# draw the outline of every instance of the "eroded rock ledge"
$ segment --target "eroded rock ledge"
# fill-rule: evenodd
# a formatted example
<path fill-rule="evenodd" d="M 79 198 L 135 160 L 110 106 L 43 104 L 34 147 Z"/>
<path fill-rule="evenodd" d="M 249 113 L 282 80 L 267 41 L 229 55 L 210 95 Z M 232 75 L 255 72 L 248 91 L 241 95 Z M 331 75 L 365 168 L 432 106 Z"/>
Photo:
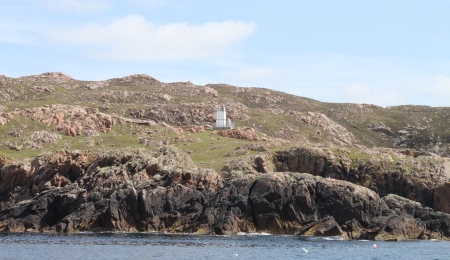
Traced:
<path fill-rule="evenodd" d="M 11 164 L 2 166 L 0 174 L 0 230 L 7 232 L 52 232 L 67 233 L 83 231 L 154 231 L 185 232 L 201 234 L 236 234 L 240 232 L 269 232 L 275 234 L 300 234 L 320 236 L 338 235 L 350 239 L 400 240 L 409 239 L 450 238 L 450 215 L 434 211 L 415 202 L 396 195 L 389 195 L 381 199 L 377 193 L 367 188 L 346 181 L 312 175 L 307 173 L 273 172 L 246 175 L 226 180 L 212 169 L 198 168 L 185 152 L 169 146 L 164 146 L 152 150 L 120 151 L 105 152 L 96 157 L 86 152 L 74 151 L 62 151 L 37 157 L 31 165 Z"/>

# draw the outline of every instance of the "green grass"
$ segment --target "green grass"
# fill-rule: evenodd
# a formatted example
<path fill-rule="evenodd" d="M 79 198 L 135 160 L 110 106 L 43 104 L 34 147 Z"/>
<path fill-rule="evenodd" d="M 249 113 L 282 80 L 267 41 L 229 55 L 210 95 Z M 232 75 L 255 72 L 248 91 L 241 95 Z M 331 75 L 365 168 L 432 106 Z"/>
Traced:
<path fill-rule="evenodd" d="M 351 153 L 347 154 L 348 159 L 349 158 L 353 161 L 359 160 L 366 161 L 367 161 L 372 158 L 372 156 L 364 153 L 354 148 L 350 148 L 350 152 Z"/>
<path fill-rule="evenodd" d="M 208 130 L 203 133 L 191 133 L 184 131 L 186 138 L 199 138 L 202 142 L 186 142 L 174 143 L 173 145 L 184 150 L 191 150 L 192 152 L 190 156 L 196 165 L 200 167 L 208 167 L 220 172 L 224 165 L 227 158 L 226 155 L 240 146 L 251 143 L 264 143 L 264 141 L 249 141 L 224 137 L 212 133 L 214 132 Z M 249 154 L 233 157 L 234 158 L 240 158 L 245 156 L 249 156 L 257 154 L 257 151 L 249 151 Z"/>
<path fill-rule="evenodd" d="M 100 133 L 99 136 L 92 136 L 88 137 L 82 136 L 73 137 L 61 135 L 61 140 L 55 144 L 44 144 L 41 150 L 36 150 L 28 149 L 24 146 L 21 151 L 14 151 L 9 149 L 5 144 L 17 142 L 19 144 L 23 142 L 25 138 L 33 132 L 43 130 L 53 133 L 54 125 L 49 127 L 41 123 L 20 117 L 10 121 L 7 125 L 3 126 L 0 133 L 3 142 L 0 146 L 0 156 L 4 156 L 12 159 L 29 161 L 41 153 L 56 151 L 61 149 L 78 150 L 89 150 L 94 153 L 99 153 L 103 150 L 108 149 L 121 149 L 144 148 L 146 147 L 138 142 L 139 137 L 151 137 L 155 142 L 171 138 L 169 144 L 189 152 L 192 159 L 199 167 L 208 167 L 220 172 L 224 165 L 224 160 L 227 159 L 226 155 L 234 150 L 238 147 L 252 142 L 248 141 L 223 137 L 216 134 L 208 130 L 202 133 L 192 133 L 185 130 L 180 142 L 174 142 L 175 134 L 171 133 L 169 128 L 158 126 L 140 126 L 129 124 L 117 124 L 113 126 L 110 133 Z M 19 138 L 15 138 L 8 134 L 13 128 L 22 128 L 23 132 Z M 201 142 L 193 142 L 185 140 L 198 138 Z M 95 144 L 94 146 L 87 146 L 87 142 L 92 140 Z M 256 154 L 256 151 L 250 151 L 246 156 Z M 145 135 L 144 132 L 152 131 L 153 135 Z M 258 141 L 252 143 L 266 143 L 263 141 Z"/>
<path fill-rule="evenodd" d="M 233 93 L 236 87 L 215 87 L 219 94 L 219 98 L 212 98 L 199 87 L 161 86 L 134 85 L 118 80 L 112 80 L 110 86 L 94 90 L 84 89 L 85 81 L 74 81 L 80 88 L 71 90 L 63 88 L 60 84 L 39 83 L 25 80 L 17 85 L 8 86 L 8 90 L 13 89 L 18 95 L 15 100 L 2 102 L 7 109 L 3 112 L 54 104 L 64 104 L 98 108 L 102 112 L 110 114 L 114 113 L 128 117 L 131 111 L 147 110 L 151 107 L 165 106 L 178 108 L 186 104 L 196 104 L 203 102 L 209 106 L 235 102 L 247 106 L 240 120 L 232 120 L 236 125 L 244 127 L 253 127 L 260 132 L 272 136 L 283 127 L 290 128 L 294 136 L 288 140 L 294 145 L 302 146 L 301 140 L 305 138 L 314 144 L 320 143 L 325 146 L 329 143 L 327 132 L 321 127 L 308 125 L 300 121 L 298 117 L 290 114 L 291 111 L 305 113 L 309 111 L 323 113 L 355 135 L 356 144 L 368 146 L 393 147 L 393 136 L 385 137 L 368 129 L 367 125 L 381 122 L 392 129 L 394 135 L 408 124 L 413 125 L 427 126 L 416 139 L 412 139 L 406 148 L 415 149 L 424 149 L 431 148 L 440 141 L 444 147 L 450 144 L 450 108 L 404 107 L 397 107 L 389 109 L 379 108 L 368 110 L 358 110 L 357 105 L 325 103 L 306 98 L 289 95 L 281 92 L 258 88 L 246 89 L 240 94 Z M 56 144 L 44 145 L 42 149 L 37 151 L 26 149 L 19 152 L 10 150 L 6 147 L 6 143 L 19 142 L 33 131 L 44 130 L 52 133 L 54 126 L 47 127 L 43 124 L 20 117 L 0 128 L 0 155 L 18 159 L 34 157 L 40 153 L 70 147 L 69 149 L 88 149 L 95 152 L 111 148 L 134 148 L 145 147 L 138 142 L 139 134 L 145 130 L 155 130 L 153 137 L 156 141 L 176 137 L 171 133 L 165 132 L 166 128 L 157 126 L 153 127 L 135 126 L 130 130 L 130 124 L 122 125 L 118 124 L 112 127 L 112 132 L 93 137 L 64 137 Z M 169 144 L 190 152 L 193 160 L 199 167 L 210 167 L 218 171 L 223 167 L 225 156 L 236 148 L 250 142 L 242 140 L 223 138 L 206 131 L 200 134 L 184 133 L 185 138 L 199 138 L 201 142 L 172 142 Z M 345 155 L 353 161 L 369 161 L 371 156 L 354 147 L 348 147 L 350 153 Z M 53 85 L 57 90 L 53 93 L 35 94 L 28 89 L 34 85 Z M 22 128 L 27 125 L 20 138 L 15 138 L 7 134 L 14 128 Z M 283 114 L 275 115 L 263 111 L 270 108 L 284 110 Z M 172 98 L 169 102 L 156 97 L 161 94 L 169 94 Z M 92 147 L 85 146 L 89 139 L 99 144 Z M 288 147 L 279 146 L 270 149 L 271 151 L 288 149 Z M 403 159 L 392 156 L 393 165 Z M 122 98 L 121 91 L 128 91 L 128 97 Z M 432 145 L 426 142 L 427 139 L 421 137 L 430 137 Z M 261 98 L 259 103 L 252 102 L 256 97 Z M 250 151 L 246 156 L 253 155 L 256 151 Z M 271 97 L 277 100 L 281 97 L 280 101 L 272 102 Z M 337 154 L 337 148 L 331 148 L 333 152 Z M 424 117 L 433 119 L 425 122 Z M 190 91 L 196 95 L 187 96 Z M 0 92 L 6 90 L 0 87 Z M 319 130 L 322 134 L 316 135 Z"/>

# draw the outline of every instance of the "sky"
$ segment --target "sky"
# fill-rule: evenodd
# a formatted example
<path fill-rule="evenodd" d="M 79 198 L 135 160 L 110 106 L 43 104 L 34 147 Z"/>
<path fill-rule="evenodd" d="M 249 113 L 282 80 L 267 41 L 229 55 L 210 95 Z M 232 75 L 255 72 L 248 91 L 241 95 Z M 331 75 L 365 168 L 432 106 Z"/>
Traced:
<path fill-rule="evenodd" d="M 51 71 L 59 71 L 81 80 L 102 80 L 137 74 L 146 74 L 164 82 L 190 81 L 195 84 L 224 83 L 244 87 L 263 87 L 326 102 L 351 103 L 366 103 L 388 106 L 409 104 L 435 106 L 450 106 L 450 0 L 328 0 L 128 0 L 0 0 L 0 74 L 14 78 Z"/>

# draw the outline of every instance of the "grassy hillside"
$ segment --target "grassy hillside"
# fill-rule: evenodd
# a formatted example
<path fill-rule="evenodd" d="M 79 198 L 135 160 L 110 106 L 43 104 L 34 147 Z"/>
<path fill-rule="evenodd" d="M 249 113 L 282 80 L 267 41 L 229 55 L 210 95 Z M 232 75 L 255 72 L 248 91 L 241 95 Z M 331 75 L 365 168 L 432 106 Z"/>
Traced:
<path fill-rule="evenodd" d="M 401 106 L 384 108 L 373 105 L 324 103 L 319 101 L 262 88 L 243 88 L 222 84 L 209 84 L 205 86 L 196 86 L 190 82 L 164 83 L 145 75 L 138 75 L 98 82 L 76 80 L 60 73 L 46 73 L 17 79 L 0 76 L 0 156 L 21 160 L 33 157 L 43 152 L 65 149 L 89 149 L 95 151 L 112 148 L 145 148 L 143 139 L 150 141 L 150 145 L 157 145 L 165 141 L 188 152 L 196 163 L 220 170 L 226 159 L 250 155 L 260 150 L 271 150 L 282 149 L 288 146 L 307 145 L 328 147 L 333 150 L 342 147 L 387 147 L 437 153 L 442 156 L 448 156 L 450 152 L 450 108 L 436 108 L 424 106 Z M 215 119 L 215 107 L 226 105 L 228 115 L 237 126 L 255 128 L 259 141 L 226 138 L 209 129 Z M 79 116 L 74 111 L 79 108 L 97 109 L 90 114 L 103 113 L 111 116 L 112 124 L 104 129 L 94 129 L 97 121 L 87 122 L 96 134 L 70 136 L 59 130 L 64 121 L 83 125 Z M 58 135 L 54 141 L 35 139 L 36 132 L 49 136 Z M 206 126 L 206 132 L 194 133 L 186 130 L 190 126 Z M 182 134 L 176 134 L 172 128 L 186 128 Z"/>

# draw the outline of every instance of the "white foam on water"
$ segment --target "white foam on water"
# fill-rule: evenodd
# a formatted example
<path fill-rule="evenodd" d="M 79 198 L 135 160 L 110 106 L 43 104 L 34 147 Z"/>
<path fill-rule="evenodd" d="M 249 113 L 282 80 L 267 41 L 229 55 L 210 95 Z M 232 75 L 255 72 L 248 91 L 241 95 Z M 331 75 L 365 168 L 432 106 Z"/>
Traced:
<path fill-rule="evenodd" d="M 323 237 L 324 240 L 335 241 L 345 240 L 341 237 L 339 236 L 331 236 L 329 237 Z"/>
<path fill-rule="evenodd" d="M 236 235 L 241 236 L 269 236 L 273 234 L 263 232 L 259 233 L 250 233 L 244 232 L 240 232 Z"/>

